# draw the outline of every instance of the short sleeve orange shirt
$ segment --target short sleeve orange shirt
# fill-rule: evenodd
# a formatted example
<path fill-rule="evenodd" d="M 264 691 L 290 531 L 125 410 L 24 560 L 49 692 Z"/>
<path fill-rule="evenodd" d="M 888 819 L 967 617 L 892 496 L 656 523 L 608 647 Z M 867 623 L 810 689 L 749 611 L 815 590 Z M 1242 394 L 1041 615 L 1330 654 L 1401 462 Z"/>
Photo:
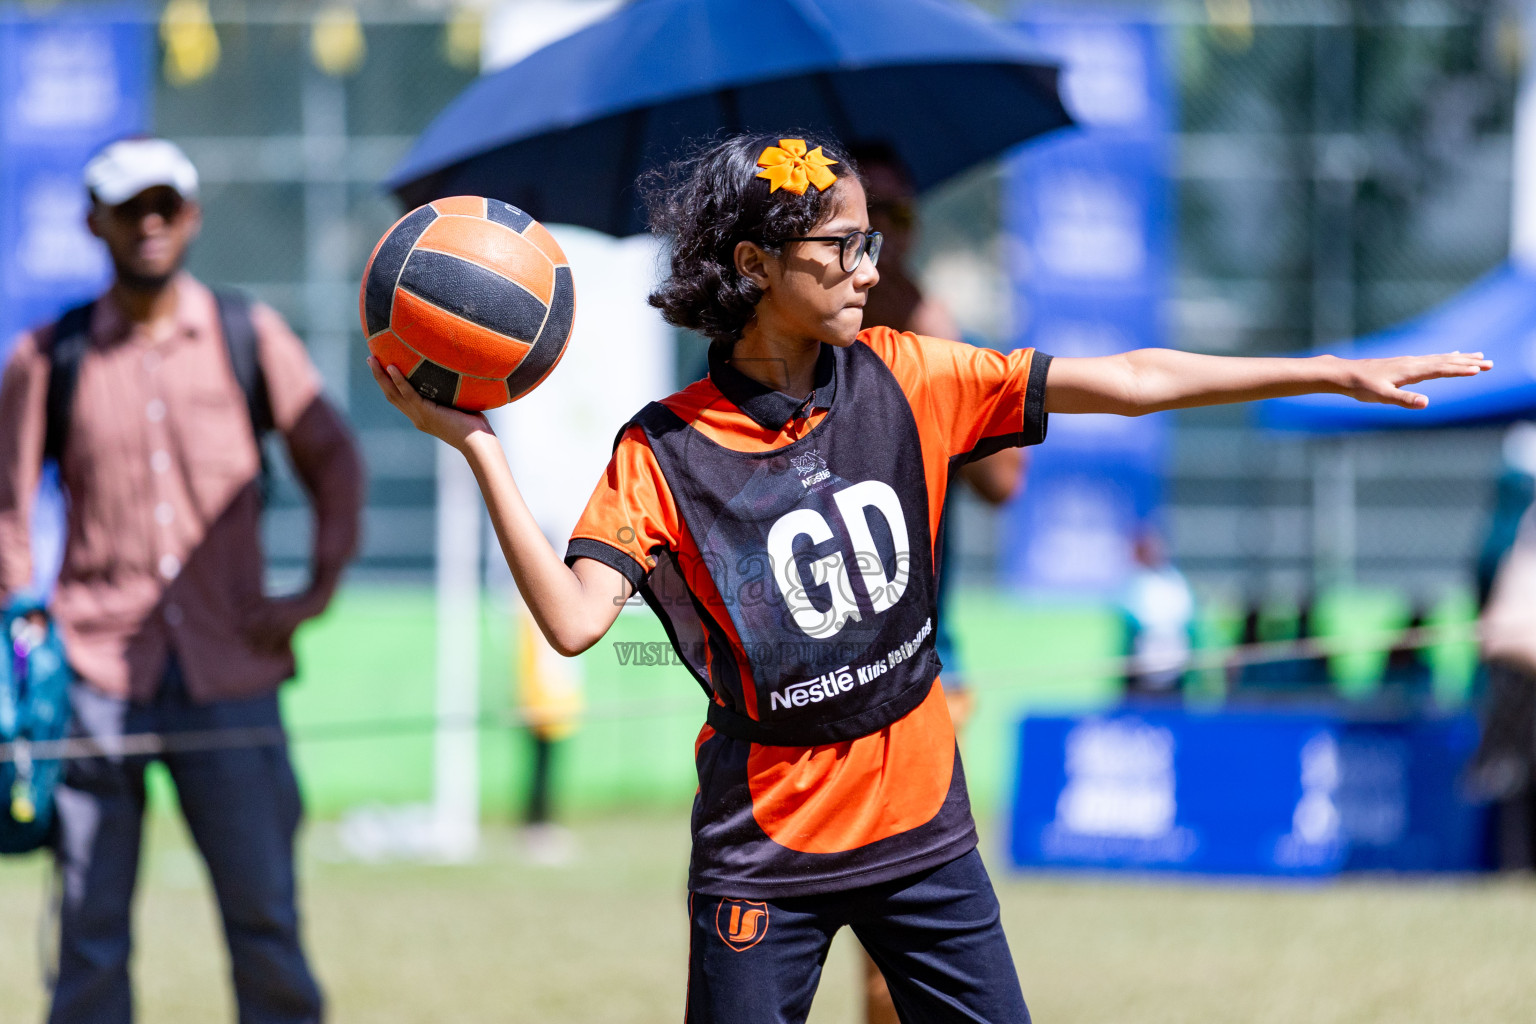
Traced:
<path fill-rule="evenodd" d="M 947 707 L 937 683 L 923 703 L 892 725 L 856 740 L 813 747 L 767 746 L 726 737 L 705 726 L 696 745 L 700 785 L 694 816 L 694 856 L 689 887 L 697 892 L 738 897 L 776 898 L 867 885 L 946 862 L 973 847 L 975 836 Z M 937 537 L 952 466 L 1008 447 L 1040 443 L 1045 437 L 1044 386 L 1050 358 L 1033 350 L 997 351 L 875 327 L 861 332 L 855 343 L 867 346 L 892 373 L 908 401 L 917 427 L 928 494 L 930 537 Z M 595 557 L 640 587 L 663 551 L 675 554 L 683 565 L 699 565 L 700 553 L 641 428 L 632 425 L 620 435 L 614 453 L 573 534 L 566 561 Z M 733 368 L 718 347 L 711 352 L 711 373 L 660 403 L 717 444 L 737 451 L 760 452 L 786 447 L 816 427 L 838 395 L 828 352 L 818 364 L 816 387 L 803 401 L 769 390 Z M 693 597 L 717 615 L 739 660 L 747 660 L 707 572 L 689 578 Z M 730 695 L 713 691 L 711 698 L 724 705 Z M 751 706 L 733 709 L 753 716 Z"/>

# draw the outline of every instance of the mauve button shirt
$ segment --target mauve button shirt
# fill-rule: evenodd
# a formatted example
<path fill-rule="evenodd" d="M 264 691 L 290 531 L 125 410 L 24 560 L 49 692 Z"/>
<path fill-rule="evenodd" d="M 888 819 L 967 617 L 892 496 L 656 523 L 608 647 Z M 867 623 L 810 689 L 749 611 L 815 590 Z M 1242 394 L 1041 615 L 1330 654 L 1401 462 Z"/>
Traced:
<path fill-rule="evenodd" d="M 109 293 L 95 304 L 90 326 L 91 345 L 81 362 L 61 474 L 68 496 L 68 530 L 63 563 L 51 610 L 61 627 L 71 663 L 86 683 L 105 693 L 143 701 L 152 698 L 171 652 L 179 659 L 191 697 L 201 702 L 265 695 L 294 673 L 292 650 L 258 649 L 245 639 L 241 623 L 261 604 L 264 566 L 260 543 L 259 457 L 244 396 L 233 375 L 212 292 L 184 272 L 175 279 L 176 314 L 151 330 L 128 322 Z M 362 466 L 348 429 L 322 396 L 320 380 L 301 342 L 269 307 L 253 303 L 252 317 L 275 425 L 315 506 L 315 569 L 340 567 L 356 547 L 362 498 Z M 0 596 L 27 586 L 31 575 L 29 521 L 44 445 L 51 326 L 20 337 L 0 382 Z"/>

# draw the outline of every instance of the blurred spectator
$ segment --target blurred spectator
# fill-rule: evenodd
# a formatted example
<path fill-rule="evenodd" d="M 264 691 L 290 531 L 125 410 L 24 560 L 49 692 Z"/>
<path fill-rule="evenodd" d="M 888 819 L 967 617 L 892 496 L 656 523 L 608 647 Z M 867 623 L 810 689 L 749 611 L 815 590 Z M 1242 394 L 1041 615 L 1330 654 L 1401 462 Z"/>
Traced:
<path fill-rule="evenodd" d="M 520 401 L 491 410 L 488 416 L 516 477 L 526 506 L 552 546 L 561 551 L 581 517 L 593 490 L 592 466 L 607 464 L 614 447 L 614 411 L 640 409 L 655 396 L 676 388 L 674 331 L 646 301 L 654 285 L 660 242 L 651 236 L 618 240 L 581 228 L 555 227 L 555 234 L 581 290 L 581 309 L 559 369 Z M 498 544 L 486 550 L 488 579 L 502 590 L 513 607 L 519 660 L 514 669 L 515 698 L 520 720 L 511 737 L 515 749 L 514 792 L 522 804 L 512 813 L 521 818 L 520 842 L 526 859 L 541 865 L 567 864 L 578 852 L 574 835 L 559 822 L 558 810 L 564 779 L 566 740 L 579 728 L 589 659 L 561 657 L 549 643 L 520 596 Z"/>
<path fill-rule="evenodd" d="M 1433 670 L 1428 658 L 1428 648 L 1407 643 L 1414 632 L 1425 628 L 1428 618 L 1428 610 L 1422 602 L 1415 602 L 1405 629 L 1405 640 L 1392 648 L 1388 654 L 1381 681 L 1382 696 L 1394 704 L 1406 706 L 1423 705 L 1428 699 L 1432 688 Z"/>
<path fill-rule="evenodd" d="M 1136 697 L 1178 696 L 1185 671 L 1189 665 L 1195 621 L 1195 602 L 1191 588 L 1183 574 L 1168 560 L 1161 536 L 1149 527 L 1138 536 L 1134 545 L 1135 567 L 1122 596 L 1121 606 L 1125 624 L 1125 652 L 1130 660 L 1124 682 L 1126 695 Z"/>
<path fill-rule="evenodd" d="M 1475 796 L 1496 802 L 1496 855 L 1499 866 L 1507 870 L 1536 869 L 1536 702 L 1536 528 L 1530 496 L 1532 479 L 1536 472 L 1536 426 L 1520 423 L 1509 430 L 1504 447 L 1505 471 L 1500 481 L 1492 522 L 1478 565 L 1479 590 L 1482 597 L 1481 648 L 1486 689 L 1481 742 L 1468 767 L 1467 783 Z"/>
<path fill-rule="evenodd" d="M 71 690 L 75 735 L 110 744 L 124 734 L 171 734 L 161 758 L 175 784 L 182 812 L 208 868 L 228 941 L 238 1015 L 242 1024 L 320 1020 L 322 998 L 300 947 L 292 846 L 301 815 L 300 793 L 284 745 L 177 752 L 173 733 L 230 729 L 281 732 L 277 688 L 296 671 L 290 642 L 298 625 L 324 610 L 357 543 L 362 486 L 361 463 L 348 429 L 327 400 L 302 344 L 273 310 L 232 295 L 216 295 L 181 268 L 201 224 L 196 171 L 179 149 L 162 139 L 133 139 L 108 146 L 86 166 L 90 229 L 107 247 L 115 272 L 112 287 L 92 303 L 20 339 L 0 384 L 0 594 L 12 593 L 30 581 L 29 512 L 45 452 L 58 458 L 69 501 L 65 556 L 50 609 L 62 630 L 78 681 Z M 59 1024 L 117 1024 L 131 1020 L 130 913 L 141 838 L 148 756 L 109 755 L 71 762 L 59 790 L 60 952 L 50 1020 Z M 314 507 L 312 578 L 304 592 L 278 599 L 264 596 L 260 531 L 262 461 L 258 434 L 268 425 L 280 435 Z"/>
<path fill-rule="evenodd" d="M 1235 673 L 1235 688 L 1247 697 L 1270 698 L 1296 698 L 1324 691 L 1331 679 L 1327 657 L 1299 653 L 1242 664 Z M 1240 643 L 1244 646 L 1302 641 L 1317 638 L 1314 622 L 1314 600 L 1307 594 L 1295 605 L 1253 601 L 1247 608 Z"/>
<path fill-rule="evenodd" d="M 531 862 L 554 867 L 568 863 L 576 854 L 574 836 L 554 819 L 556 758 L 563 741 L 577 730 L 583 702 L 580 662 L 560 656 L 540 631 L 530 611 L 519 600 L 515 612 L 520 642 L 520 663 L 517 670 L 518 706 L 525 726 L 531 755 L 523 811 L 523 841 L 525 854 Z"/>
<path fill-rule="evenodd" d="M 915 239 L 917 197 L 909 174 L 895 151 L 885 144 L 871 143 L 852 146 L 852 155 L 865 181 L 870 227 L 883 235 L 879 283 L 868 293 L 862 327 L 885 326 L 930 337 L 963 340 L 959 326 L 941 301 L 923 294 L 908 265 Z M 939 539 L 938 598 L 935 645 L 943 667 L 941 680 L 957 732 L 974 710 L 974 695 L 966 684 L 950 624 L 949 586 L 952 518 L 946 506 Z M 1019 448 L 1008 448 L 960 466 L 958 474 L 982 500 L 997 506 L 1016 494 L 1024 476 L 1024 451 Z M 895 1024 L 898 1020 L 885 981 L 872 960 L 865 955 L 866 1017 L 868 1024 Z"/>
<path fill-rule="evenodd" d="M 1523 422 L 1514 424 L 1506 431 L 1502 446 L 1502 470 L 1497 483 L 1489 526 L 1479 553 L 1476 572 L 1478 608 L 1486 608 L 1497 570 L 1514 542 L 1521 520 L 1536 498 L 1536 423 Z"/>

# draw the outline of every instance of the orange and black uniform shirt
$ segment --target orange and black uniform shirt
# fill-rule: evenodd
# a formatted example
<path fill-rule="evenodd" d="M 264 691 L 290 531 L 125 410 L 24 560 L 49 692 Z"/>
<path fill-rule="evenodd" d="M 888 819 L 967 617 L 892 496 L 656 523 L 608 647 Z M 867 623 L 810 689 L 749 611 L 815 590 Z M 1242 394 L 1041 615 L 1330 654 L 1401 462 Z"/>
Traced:
<path fill-rule="evenodd" d="M 661 618 L 678 652 L 711 698 L 710 721 L 699 733 L 690 890 L 738 898 L 785 898 L 871 885 L 937 866 L 969 851 L 977 842 L 960 760 L 932 649 L 937 539 L 949 484 L 959 465 L 1007 447 L 1041 443 L 1047 430 L 1043 396 L 1050 357 L 1025 348 L 1008 354 L 877 327 L 865 330 L 848 350 L 822 346 L 812 393 L 802 401 L 766 388 L 732 366 L 719 345 L 711 350 L 709 376 L 643 410 L 620 435 L 611 461 L 574 532 L 565 561 L 593 557 L 629 578 Z"/>

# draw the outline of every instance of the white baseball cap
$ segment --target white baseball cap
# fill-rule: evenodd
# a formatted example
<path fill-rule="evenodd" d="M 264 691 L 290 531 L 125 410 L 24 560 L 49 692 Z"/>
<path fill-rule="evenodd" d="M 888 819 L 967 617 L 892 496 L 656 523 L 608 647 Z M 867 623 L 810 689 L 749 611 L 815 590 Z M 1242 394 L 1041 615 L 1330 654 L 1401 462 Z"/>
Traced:
<path fill-rule="evenodd" d="M 136 138 L 122 140 L 106 146 L 89 161 L 84 170 L 84 184 L 97 201 L 108 206 L 115 206 L 152 187 L 169 186 L 186 199 L 195 199 L 198 191 L 198 175 L 196 169 L 180 148 L 170 141 L 159 138 Z"/>

